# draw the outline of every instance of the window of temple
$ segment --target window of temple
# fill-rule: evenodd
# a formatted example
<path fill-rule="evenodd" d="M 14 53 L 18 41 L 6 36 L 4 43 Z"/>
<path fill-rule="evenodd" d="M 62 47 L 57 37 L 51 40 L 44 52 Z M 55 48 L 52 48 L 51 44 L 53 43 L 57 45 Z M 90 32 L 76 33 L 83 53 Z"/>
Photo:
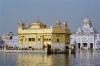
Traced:
<path fill-rule="evenodd" d="M 59 42 L 59 39 L 57 39 L 57 42 Z"/>
<path fill-rule="evenodd" d="M 47 42 L 49 40 L 47 37 Z"/>
<path fill-rule="evenodd" d="M 46 39 L 43 40 L 46 41 Z"/>
<path fill-rule="evenodd" d="M 35 41 L 35 38 L 32 38 L 32 41 Z"/>
<path fill-rule="evenodd" d="M 50 41 L 51 41 L 50 37 L 49 40 Z"/>
<path fill-rule="evenodd" d="M 48 38 L 45 38 L 44 41 L 48 41 Z"/>
<path fill-rule="evenodd" d="M 22 41 L 22 39 L 19 40 Z"/>
<path fill-rule="evenodd" d="M 38 38 L 38 41 L 40 41 L 40 38 Z"/>
<path fill-rule="evenodd" d="M 87 43 L 83 43 L 83 47 L 87 47 Z"/>
<path fill-rule="evenodd" d="M 31 41 L 31 38 L 29 38 L 29 41 Z"/>
<path fill-rule="evenodd" d="M 51 38 L 44 38 L 44 41 L 51 41 Z"/>

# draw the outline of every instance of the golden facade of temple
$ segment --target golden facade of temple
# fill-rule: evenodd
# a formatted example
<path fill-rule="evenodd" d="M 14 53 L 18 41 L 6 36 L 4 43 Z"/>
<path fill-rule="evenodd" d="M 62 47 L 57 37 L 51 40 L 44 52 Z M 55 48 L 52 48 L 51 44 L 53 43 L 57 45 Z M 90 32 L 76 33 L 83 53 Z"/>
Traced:
<path fill-rule="evenodd" d="M 19 22 L 18 25 L 18 41 L 20 45 L 25 44 L 28 46 L 32 46 L 37 44 L 41 45 L 39 44 L 47 46 L 45 45 L 59 44 L 63 44 L 61 43 L 65 44 L 69 44 L 70 38 L 70 31 L 67 25 L 67 21 L 64 22 L 62 26 L 60 20 L 58 20 L 56 21 L 56 25 L 54 26 L 52 26 L 49 28 L 39 20 L 34 21 L 36 22 L 30 23 L 29 22 L 28 28 L 25 28 L 25 23 L 23 22 Z"/>

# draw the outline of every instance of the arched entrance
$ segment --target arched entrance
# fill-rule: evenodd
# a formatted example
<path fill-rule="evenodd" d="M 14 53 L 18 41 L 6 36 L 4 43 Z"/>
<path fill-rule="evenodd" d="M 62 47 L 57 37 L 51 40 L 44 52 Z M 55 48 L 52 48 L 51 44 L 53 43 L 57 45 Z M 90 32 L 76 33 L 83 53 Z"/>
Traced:
<path fill-rule="evenodd" d="M 50 54 L 51 52 L 51 45 L 48 44 L 47 47 L 47 53 Z"/>
<path fill-rule="evenodd" d="M 68 45 L 66 45 L 65 48 L 67 51 L 69 49 Z"/>
<path fill-rule="evenodd" d="M 48 45 L 48 49 L 51 49 L 51 45 Z"/>
<path fill-rule="evenodd" d="M 78 49 L 80 49 L 81 44 L 79 42 L 78 45 Z"/>
<path fill-rule="evenodd" d="M 93 43 L 90 43 L 90 49 L 93 49 Z"/>
<path fill-rule="evenodd" d="M 29 46 L 29 48 L 32 48 L 32 46 Z"/>
<path fill-rule="evenodd" d="M 28 49 L 31 50 L 32 50 L 32 46 L 29 46 Z"/>

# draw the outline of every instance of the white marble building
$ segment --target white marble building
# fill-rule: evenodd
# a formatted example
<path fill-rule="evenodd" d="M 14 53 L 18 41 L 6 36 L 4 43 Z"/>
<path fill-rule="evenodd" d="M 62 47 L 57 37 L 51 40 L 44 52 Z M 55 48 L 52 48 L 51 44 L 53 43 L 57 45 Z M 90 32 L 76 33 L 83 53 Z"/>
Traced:
<path fill-rule="evenodd" d="M 100 49 L 100 35 L 92 26 L 91 20 L 90 19 L 86 17 L 83 22 L 82 28 L 78 28 L 77 31 L 70 36 L 70 43 L 71 45 L 75 45 L 76 49 Z"/>

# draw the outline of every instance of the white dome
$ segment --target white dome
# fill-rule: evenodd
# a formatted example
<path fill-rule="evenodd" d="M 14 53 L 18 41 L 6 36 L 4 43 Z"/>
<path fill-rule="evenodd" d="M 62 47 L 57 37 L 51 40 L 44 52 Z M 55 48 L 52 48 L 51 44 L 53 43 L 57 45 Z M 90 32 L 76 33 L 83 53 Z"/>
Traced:
<path fill-rule="evenodd" d="M 84 20 L 84 24 L 91 24 L 91 20 L 89 18 L 85 18 Z"/>

